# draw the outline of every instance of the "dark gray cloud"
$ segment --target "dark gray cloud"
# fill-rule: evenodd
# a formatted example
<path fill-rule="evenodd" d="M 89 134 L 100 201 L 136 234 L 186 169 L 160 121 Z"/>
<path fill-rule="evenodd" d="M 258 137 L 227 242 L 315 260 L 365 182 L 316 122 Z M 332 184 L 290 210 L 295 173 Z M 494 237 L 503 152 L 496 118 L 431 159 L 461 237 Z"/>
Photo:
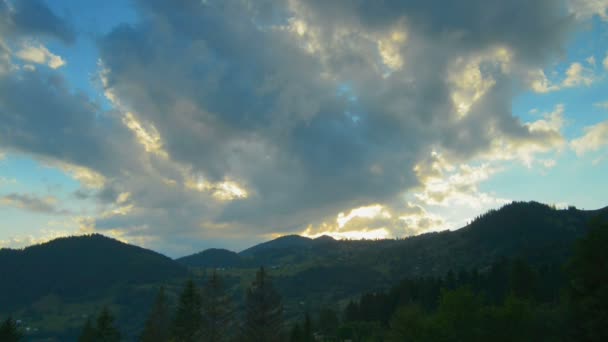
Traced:
<path fill-rule="evenodd" d="M 455 160 L 465 161 L 488 151 L 497 137 L 522 143 L 532 141 L 541 144 L 548 137 L 532 131 L 513 117 L 510 107 L 513 97 L 522 89 L 522 77 L 528 70 L 542 66 L 558 54 L 571 27 L 570 18 L 556 1 L 526 1 L 470 0 L 457 2 L 431 1 L 138 1 L 139 23 L 119 26 L 98 41 L 104 87 L 116 106 L 116 111 L 104 113 L 85 97 L 70 93 L 56 74 L 36 73 L 0 76 L 0 131 L 3 146 L 88 168 L 103 175 L 106 182 L 95 198 L 125 209 L 119 214 L 99 216 L 95 223 L 97 229 L 122 229 L 126 234 L 159 237 L 168 245 L 180 238 L 195 246 L 203 239 L 218 241 L 256 239 L 267 233 L 297 231 L 354 207 L 376 203 L 392 204 L 404 192 L 420 183 L 412 168 L 437 148 Z M 225 202 L 213 197 L 220 183 L 230 180 L 247 190 L 247 197 Z M 463 116 L 459 115 L 454 92 L 474 92 L 485 83 L 491 83 Z M 59 24 L 47 24 L 43 29 L 68 42 Z M 203 179 L 214 186 L 193 189 Z M 469 78 L 459 74 L 470 69 L 478 73 Z M 42 30 L 32 23 L 23 32 Z M 123 193 L 129 193 L 128 201 L 117 203 Z M 474 80 L 475 84 L 459 84 L 459 79 Z"/>
<path fill-rule="evenodd" d="M 0 197 L 0 205 L 6 205 L 38 213 L 68 215 L 70 211 L 58 207 L 57 199 L 53 197 L 47 197 L 43 198 L 35 195 L 25 194 L 11 193 Z"/>
<path fill-rule="evenodd" d="M 466 158 L 487 147 L 493 136 L 488 126 L 515 137 L 526 130 L 510 114 L 511 78 L 497 81 L 496 94 L 489 105 L 479 105 L 465 121 L 455 118 L 446 76 L 451 61 L 483 53 L 494 47 L 505 46 L 513 53 L 514 63 L 540 63 L 558 51 L 568 29 L 568 20 L 553 1 L 520 2 L 484 1 L 466 1 L 456 6 L 433 1 L 361 2 L 292 1 L 296 6 L 281 2 L 242 2 L 172 3 L 143 1 L 138 4 L 145 17 L 138 25 L 120 27 L 100 41 L 101 58 L 109 71 L 108 84 L 124 105 L 157 127 L 170 156 L 217 181 L 228 175 L 245 183 L 256 195 L 249 199 L 228 204 L 219 220 L 245 222 L 268 229 L 299 227 L 313 216 L 323 216 L 351 206 L 386 200 L 417 183 L 410 169 L 434 144 L 443 146 Z M 378 54 L 375 42 L 367 37 L 387 35 L 399 22 L 404 22 L 410 39 L 401 50 L 409 65 L 386 78 L 378 70 Z M 320 51 L 310 54 L 300 47 L 297 36 L 273 28 L 290 20 L 303 19 L 319 33 L 315 38 Z M 358 98 L 354 103 L 335 95 L 345 83 Z M 489 113 L 486 106 L 500 105 Z M 346 32 L 344 37 L 335 38 L 340 31 Z M 359 117 L 354 121 L 348 112 Z"/>
<path fill-rule="evenodd" d="M 0 1 L 0 32 L 14 36 L 26 36 L 51 37 L 59 39 L 67 43 L 75 42 L 76 34 L 73 28 L 63 19 L 59 17 L 49 9 L 43 1 L 39 0 L 23 0 L 11 1 Z"/>

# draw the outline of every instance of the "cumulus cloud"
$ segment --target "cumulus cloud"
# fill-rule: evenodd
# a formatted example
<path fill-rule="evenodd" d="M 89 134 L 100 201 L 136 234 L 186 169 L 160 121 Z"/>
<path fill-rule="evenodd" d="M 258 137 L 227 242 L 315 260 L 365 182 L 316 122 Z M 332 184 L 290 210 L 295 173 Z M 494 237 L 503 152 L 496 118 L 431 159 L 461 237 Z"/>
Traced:
<path fill-rule="evenodd" d="M 40 44 L 36 45 L 32 45 L 26 44 L 18 51 L 15 54 L 17 57 L 25 61 L 34 63 L 38 64 L 47 65 L 51 68 L 54 69 L 60 68 L 66 64 L 65 60 L 49 51 L 45 46 Z"/>
<path fill-rule="evenodd" d="M 431 214 L 408 214 L 401 195 L 428 183 L 414 170 L 435 150 L 441 151 L 455 170 L 439 170 L 449 177 L 448 191 L 470 191 L 489 168 L 462 165 L 475 158 L 532 160 L 536 154 L 558 147 L 562 140 L 558 115 L 530 124 L 523 124 L 511 114 L 512 98 L 524 88 L 528 73 L 541 69 L 561 48 L 573 23 L 554 0 L 472 1 L 449 4 L 438 1 L 333 2 L 292 0 L 278 1 L 175 1 L 136 1 L 140 22 L 117 27 L 99 40 L 101 86 L 115 109 L 106 112 L 86 97 L 71 92 L 54 70 L 12 71 L 0 75 L 0 113 L 20 113 L 0 116 L 1 145 L 6 150 L 27 153 L 80 176 L 107 210 L 86 220 L 89 228 L 157 242 L 194 249 L 198 240 L 244 240 L 275 233 L 296 232 L 334 220 L 342 212 L 346 218 L 356 209 L 377 205 L 390 215 L 354 216 L 339 230 L 395 233 L 441 226 L 441 220 Z M 38 8 L 35 1 L 25 1 L 21 8 L 2 11 L 8 34 L 23 37 L 39 34 L 70 41 L 69 26 L 47 18 L 42 26 L 23 14 Z"/>
<path fill-rule="evenodd" d="M 608 144 L 608 121 L 604 121 L 592 126 L 586 127 L 585 130 L 585 134 L 580 137 L 573 140 L 570 143 L 571 148 L 575 151 L 577 155 L 583 155 L 588 152 L 598 151 L 602 147 Z"/>
<path fill-rule="evenodd" d="M 588 86 L 593 83 L 593 79 L 592 72 L 584 67 L 581 63 L 576 62 L 572 63 L 566 71 L 566 77 L 563 82 L 563 87 L 574 87 L 582 85 Z"/>
<path fill-rule="evenodd" d="M 334 221 L 330 220 L 316 225 L 308 225 L 300 234 L 304 236 L 313 237 L 327 235 L 340 239 L 370 239 L 401 238 L 435 230 L 445 229 L 445 222 L 440 216 L 427 212 L 422 206 L 407 202 L 402 208 L 390 208 L 384 205 L 376 204 L 351 209 L 347 214 L 343 212 L 339 213 Z"/>
<path fill-rule="evenodd" d="M 476 166 L 472 166 L 467 164 L 453 165 L 446 160 L 441 154 L 434 152 L 426 159 L 417 164 L 414 169 L 420 181 L 421 185 L 413 195 L 424 205 L 455 206 L 457 205 L 472 208 L 480 208 L 488 206 L 492 206 L 505 203 L 507 199 L 496 198 L 489 194 L 481 192 L 477 187 L 480 183 L 490 178 L 490 176 L 500 171 L 499 168 L 493 167 L 486 163 Z"/>
<path fill-rule="evenodd" d="M 584 86 L 590 86 L 595 82 L 597 77 L 594 72 L 595 60 L 593 56 L 585 60 L 589 64 L 589 68 L 578 62 L 571 63 L 565 71 L 562 82 L 554 82 L 550 80 L 542 69 L 538 69 L 529 71 L 526 77 L 526 82 L 531 90 L 537 93 L 547 93 L 563 89 Z"/>
<path fill-rule="evenodd" d="M 598 15 L 602 20 L 607 21 L 608 19 L 608 0 L 569 0 L 568 3 L 570 11 L 579 19 L 587 19 L 594 16 L 594 15 Z"/>

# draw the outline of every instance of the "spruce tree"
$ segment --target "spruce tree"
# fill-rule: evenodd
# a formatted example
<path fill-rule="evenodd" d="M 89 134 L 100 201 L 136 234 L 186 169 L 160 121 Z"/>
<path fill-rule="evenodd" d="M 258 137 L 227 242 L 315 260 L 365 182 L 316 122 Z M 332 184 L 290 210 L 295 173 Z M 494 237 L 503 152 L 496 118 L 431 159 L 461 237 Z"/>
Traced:
<path fill-rule="evenodd" d="M 309 342 L 313 342 L 314 340 L 314 335 L 313 331 L 312 322 L 309 314 L 307 312 L 305 315 L 304 326 L 303 337 L 304 341 Z"/>
<path fill-rule="evenodd" d="M 92 323 L 90 318 L 88 318 L 86 322 L 78 339 L 78 342 L 94 342 L 96 338 L 96 330 Z"/>
<path fill-rule="evenodd" d="M 190 342 L 199 341 L 201 334 L 202 323 L 201 306 L 201 299 L 200 294 L 194 282 L 190 279 L 186 283 L 179 299 L 177 310 L 172 327 L 172 335 L 175 340 L 181 342 Z"/>
<path fill-rule="evenodd" d="M 568 299 L 569 319 L 572 325 L 572 339 L 578 341 L 608 341 L 608 247 L 608 222 L 594 222 L 592 229 L 577 243 L 574 254 L 568 265 L 570 280 L 568 290 Z"/>
<path fill-rule="evenodd" d="M 263 267 L 257 272 L 255 281 L 252 283 L 246 294 L 245 313 L 245 320 L 243 328 L 243 339 L 247 341 L 262 341 L 269 342 L 280 341 L 282 337 L 283 309 L 280 295 L 276 291 L 273 286 Z"/>
<path fill-rule="evenodd" d="M 302 330 L 298 322 L 296 322 L 293 326 L 290 335 L 290 342 L 301 342 L 302 340 Z"/>
<path fill-rule="evenodd" d="M 17 323 L 12 317 L 8 317 L 0 326 L 0 341 L 5 342 L 15 342 L 22 341 L 23 336 L 17 325 Z"/>
<path fill-rule="evenodd" d="M 221 279 L 214 270 L 212 274 L 207 281 L 203 289 L 202 296 L 202 334 L 205 341 L 214 342 L 227 340 L 233 323 L 233 309 L 231 301 L 225 290 Z"/>
<path fill-rule="evenodd" d="M 121 340 L 120 333 L 114 324 L 114 318 L 108 309 L 105 306 L 100 313 L 97 319 L 97 325 L 95 329 L 95 342 L 116 342 Z"/>
<path fill-rule="evenodd" d="M 163 287 L 161 287 L 158 293 L 154 304 L 146 321 L 144 329 L 140 338 L 140 342 L 167 342 L 170 338 L 170 330 L 171 322 L 169 310 L 168 301 Z"/>

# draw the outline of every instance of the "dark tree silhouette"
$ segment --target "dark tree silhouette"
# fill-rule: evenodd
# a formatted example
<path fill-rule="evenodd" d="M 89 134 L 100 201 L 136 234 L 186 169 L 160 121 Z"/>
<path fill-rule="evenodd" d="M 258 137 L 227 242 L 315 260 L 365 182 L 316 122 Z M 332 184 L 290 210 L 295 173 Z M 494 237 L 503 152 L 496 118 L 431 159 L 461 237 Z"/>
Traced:
<path fill-rule="evenodd" d="M 96 330 L 90 318 L 88 318 L 86 322 L 78 339 L 78 342 L 94 342 L 96 338 Z"/>
<path fill-rule="evenodd" d="M 202 324 L 201 307 L 201 299 L 199 291 L 193 281 L 191 279 L 187 281 L 181 294 L 179 300 L 176 314 L 173 322 L 172 331 L 173 338 L 180 342 L 192 342 L 197 341 L 200 337 Z"/>
<path fill-rule="evenodd" d="M 337 315 L 335 311 L 329 308 L 326 308 L 320 311 L 318 320 L 317 325 L 319 332 L 323 335 L 329 338 L 334 337 L 336 333 L 340 323 Z"/>
<path fill-rule="evenodd" d="M 574 340 L 581 341 L 608 341 L 608 223 L 597 224 L 589 231 L 588 235 L 580 240 L 575 249 L 575 253 L 568 267 L 571 277 L 569 285 L 569 305 L 573 330 Z"/>
<path fill-rule="evenodd" d="M 245 312 L 245 320 L 243 328 L 243 339 L 247 341 L 262 341 L 269 342 L 280 341 L 282 337 L 283 314 L 283 310 L 281 298 L 274 288 L 270 279 L 266 273 L 263 267 L 257 272 L 256 278 L 247 291 L 246 295 Z"/>
<path fill-rule="evenodd" d="M 164 342 L 170 340 L 170 332 L 171 322 L 168 301 L 165 292 L 164 287 L 161 287 L 158 293 L 154 304 L 146 321 L 144 329 L 140 338 L 140 342 Z"/>
<path fill-rule="evenodd" d="M 95 342 L 116 342 L 121 340 L 121 336 L 120 333 L 114 324 L 114 318 L 108 309 L 105 306 L 100 313 L 97 319 L 97 325 L 95 329 Z"/>
<path fill-rule="evenodd" d="M 203 288 L 202 295 L 202 331 L 205 341 L 214 342 L 227 340 L 232 332 L 234 311 L 230 298 L 226 292 L 222 281 L 215 269 Z"/>
<path fill-rule="evenodd" d="M 22 341 L 23 336 L 19 328 L 18 329 L 17 323 L 12 317 L 8 317 L 0 326 L 0 341 L 5 342 L 15 342 Z"/>

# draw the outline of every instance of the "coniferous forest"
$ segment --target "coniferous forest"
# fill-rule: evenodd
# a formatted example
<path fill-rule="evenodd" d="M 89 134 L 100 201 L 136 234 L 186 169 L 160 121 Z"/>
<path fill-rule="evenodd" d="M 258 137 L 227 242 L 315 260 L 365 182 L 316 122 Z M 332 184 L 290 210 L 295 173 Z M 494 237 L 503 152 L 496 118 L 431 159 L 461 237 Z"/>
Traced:
<path fill-rule="evenodd" d="M 407 274 L 390 286 L 373 288 L 332 301 L 318 301 L 318 306 L 309 306 L 297 296 L 295 306 L 293 295 L 325 283 L 322 278 L 330 274 L 306 271 L 286 282 L 285 270 L 275 266 L 256 268 L 243 285 L 223 267 L 190 267 L 185 276 L 170 276 L 174 281 L 145 285 L 148 301 L 132 299 L 119 305 L 115 302 L 100 303 L 96 310 L 78 325 L 71 337 L 52 339 L 37 338 L 12 315 L 3 318 L 0 328 L 0 341 L 61 340 L 98 341 L 428 341 L 608 341 L 608 226 L 603 215 L 590 215 L 583 233 L 571 241 L 570 249 L 563 249 L 564 236 L 551 241 L 551 245 L 535 246 L 541 250 L 509 255 L 500 255 L 481 267 L 467 267 L 451 268 L 440 274 L 429 273 L 419 276 Z M 497 238 L 500 228 L 491 231 L 483 222 L 495 223 L 495 216 L 506 211 L 530 214 L 529 208 L 541 209 L 553 214 L 580 213 L 574 209 L 558 210 L 533 204 L 512 204 L 496 212 L 490 212 L 471 223 L 477 243 Z M 143 317 L 139 326 L 124 323 L 125 311 L 130 306 Z M 286 250 L 261 244 L 262 259 L 270 260 Z M 287 244 L 287 249 L 297 249 L 292 243 L 301 244 L 306 241 L 293 238 L 289 240 L 277 240 L 280 245 Z M 361 284 L 375 284 L 360 276 L 375 273 L 355 273 Z M 540 254 L 550 254 L 560 250 L 553 258 L 534 257 Z M 242 258 L 238 263 L 249 263 L 253 259 Z M 233 270 L 250 270 L 249 265 Z M 235 255 L 229 255 L 230 261 L 234 265 Z M 87 300 L 86 296 L 80 295 L 77 300 Z M 432 239 L 423 244 L 438 243 Z M 574 226 L 564 225 L 569 232 Z M 294 279 L 300 280 L 302 284 L 294 284 Z M 214 255 L 214 262 L 222 262 Z"/>

